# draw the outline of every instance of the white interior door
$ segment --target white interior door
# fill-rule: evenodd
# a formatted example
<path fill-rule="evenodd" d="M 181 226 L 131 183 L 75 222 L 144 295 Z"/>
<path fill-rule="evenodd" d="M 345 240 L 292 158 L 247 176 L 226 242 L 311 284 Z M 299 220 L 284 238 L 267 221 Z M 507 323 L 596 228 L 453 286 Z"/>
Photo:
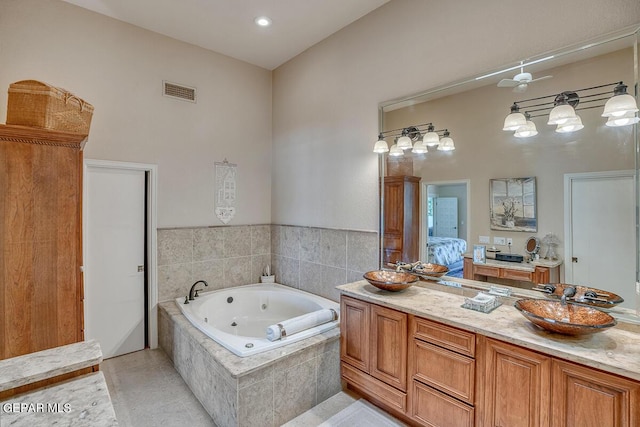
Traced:
<path fill-rule="evenodd" d="M 567 253 L 565 263 L 565 271 L 566 281 L 573 284 L 590 286 L 611 291 L 626 299 L 623 305 L 634 307 L 635 261 L 635 212 L 634 179 L 631 171 L 631 176 L 618 173 L 589 175 L 580 175 L 570 179 L 570 223 L 567 227 L 570 235 L 567 241 Z"/>
<path fill-rule="evenodd" d="M 145 345 L 145 283 L 144 279 L 145 203 L 145 171 L 101 167 L 88 167 L 85 177 L 86 193 L 86 211 L 84 217 L 86 224 L 86 254 L 84 275 L 85 289 L 85 338 L 96 339 L 100 344 L 105 358 L 111 357 L 143 349 Z"/>
<path fill-rule="evenodd" d="M 434 213 L 435 217 L 434 226 L 434 237 L 458 237 L 458 199 L 454 197 L 440 197 L 435 198 Z"/>

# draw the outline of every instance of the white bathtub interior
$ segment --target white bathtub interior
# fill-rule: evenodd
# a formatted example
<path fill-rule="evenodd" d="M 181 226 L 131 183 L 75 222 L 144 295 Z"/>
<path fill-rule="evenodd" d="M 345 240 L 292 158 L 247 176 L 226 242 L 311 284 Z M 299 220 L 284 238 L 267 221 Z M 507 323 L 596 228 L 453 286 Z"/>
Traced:
<path fill-rule="evenodd" d="M 325 298 L 276 283 L 255 284 L 202 293 L 199 297 L 185 305 L 183 298 L 177 298 L 175 301 L 187 319 L 198 329 L 233 353 L 241 357 L 248 356 L 290 344 L 334 328 L 339 325 L 339 304 Z M 276 341 L 269 341 L 266 337 L 267 327 L 285 320 L 326 308 L 333 309 L 338 313 L 338 319 L 305 330 Z"/>

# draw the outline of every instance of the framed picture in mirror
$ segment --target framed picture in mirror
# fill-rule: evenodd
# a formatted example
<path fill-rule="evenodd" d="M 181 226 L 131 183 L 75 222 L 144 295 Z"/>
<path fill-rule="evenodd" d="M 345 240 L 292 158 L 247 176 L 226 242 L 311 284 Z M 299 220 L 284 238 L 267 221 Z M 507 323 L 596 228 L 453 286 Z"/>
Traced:
<path fill-rule="evenodd" d="M 536 187 L 536 181 L 535 177 L 527 177 L 523 178 L 514 178 L 490 179 L 490 228 L 494 230 L 508 231 L 537 232 Z"/>
<path fill-rule="evenodd" d="M 473 262 L 476 263 L 482 263 L 482 264 L 486 263 L 486 246 L 482 245 L 474 245 L 473 248 Z"/>

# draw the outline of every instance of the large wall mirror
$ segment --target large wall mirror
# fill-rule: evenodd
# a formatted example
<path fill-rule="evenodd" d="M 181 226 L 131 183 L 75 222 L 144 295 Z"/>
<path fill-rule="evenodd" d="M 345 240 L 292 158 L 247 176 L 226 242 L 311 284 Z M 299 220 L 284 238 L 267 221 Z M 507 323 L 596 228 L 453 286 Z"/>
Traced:
<path fill-rule="evenodd" d="M 436 256 L 450 267 L 452 275 L 459 274 L 464 264 L 455 254 L 471 253 L 474 245 L 484 244 L 487 250 L 536 257 L 526 251 L 528 239 L 535 237 L 540 244 L 538 256 L 544 259 L 546 255 L 561 260 L 558 281 L 609 290 L 625 298 L 623 307 L 634 314 L 638 308 L 635 285 L 638 277 L 637 176 L 638 124 L 612 126 L 602 114 L 606 102 L 623 81 L 629 93 L 638 99 L 638 29 L 634 27 L 585 44 L 522 60 L 474 77 L 410 97 L 387 102 L 380 105 L 380 133 L 391 148 L 405 132 L 414 144 L 421 141 L 431 122 L 442 143 L 444 135 L 452 138 L 455 149 L 447 151 L 428 146 L 426 153 L 413 153 L 410 148 L 398 157 L 381 154 L 381 189 L 381 263 L 384 268 L 391 260 L 432 262 Z M 536 127 L 537 134 L 527 138 L 502 129 L 514 102 Z M 556 104 L 569 103 L 581 119 L 583 128 L 574 131 L 570 128 L 548 124 L 550 111 Z M 531 83 L 512 83 L 520 73 L 530 73 Z M 453 241 L 450 257 L 439 246 L 439 241 Z M 636 113 L 623 119 L 635 121 Z"/>

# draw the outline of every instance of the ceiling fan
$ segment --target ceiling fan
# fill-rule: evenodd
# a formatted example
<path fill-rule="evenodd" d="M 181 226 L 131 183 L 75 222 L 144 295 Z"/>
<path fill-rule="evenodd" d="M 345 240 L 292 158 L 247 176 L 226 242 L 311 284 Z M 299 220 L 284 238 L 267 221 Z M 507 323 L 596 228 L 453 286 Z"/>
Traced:
<path fill-rule="evenodd" d="M 513 91 L 520 93 L 526 91 L 529 84 L 535 82 L 553 77 L 554 76 L 549 75 L 533 79 L 531 73 L 524 72 L 523 67 L 520 67 L 520 73 L 514 76 L 513 79 L 503 79 L 498 82 L 497 87 L 509 87 L 513 88 Z"/>

